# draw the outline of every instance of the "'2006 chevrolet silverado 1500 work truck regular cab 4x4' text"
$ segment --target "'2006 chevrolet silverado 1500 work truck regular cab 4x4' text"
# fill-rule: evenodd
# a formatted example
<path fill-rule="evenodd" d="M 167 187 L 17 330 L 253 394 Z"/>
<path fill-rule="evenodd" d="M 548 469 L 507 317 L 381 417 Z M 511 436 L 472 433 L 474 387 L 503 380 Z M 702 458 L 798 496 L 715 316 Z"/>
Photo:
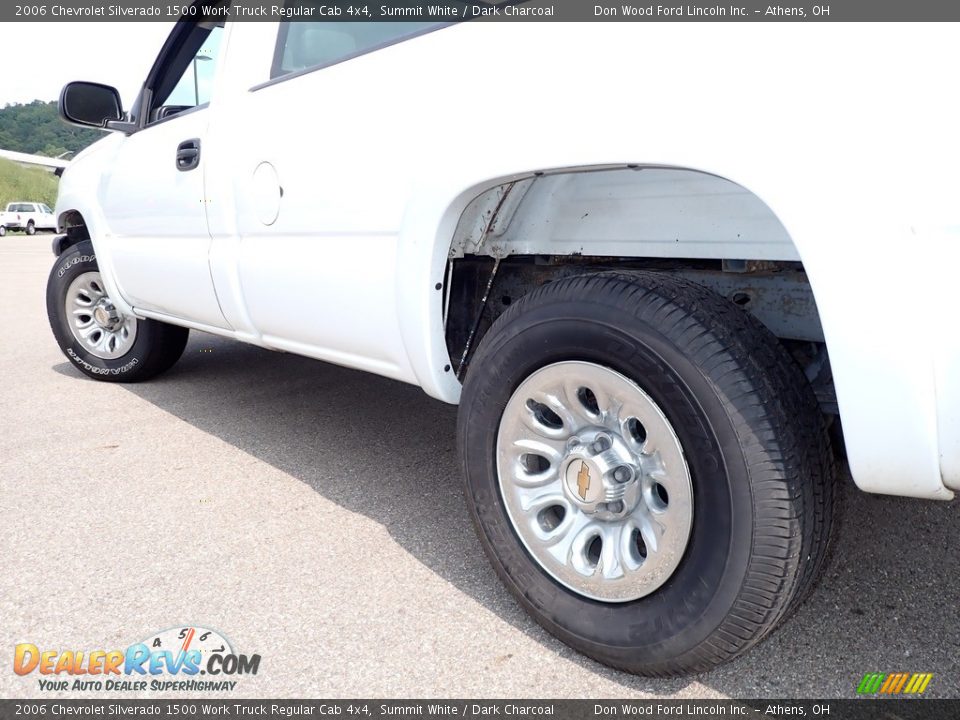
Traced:
<path fill-rule="evenodd" d="M 922 38 L 898 25 L 549 23 L 235 22 L 195 17 L 177 24 L 129 109 L 110 86 L 77 81 L 64 88 L 59 106 L 65 119 L 114 131 L 76 158 L 63 176 L 56 210 L 59 228 L 46 302 L 54 335 L 76 369 L 98 380 L 143 381 L 169 368 L 182 353 L 190 327 L 415 383 L 435 398 L 460 405 L 457 435 L 468 501 L 482 545 L 506 586 L 544 628 L 587 655 L 630 672 L 665 675 L 706 670 L 751 648 L 801 602 L 823 567 L 836 501 L 835 448 L 843 443 L 853 480 L 868 492 L 947 500 L 960 488 L 960 350 L 953 274 L 960 265 L 955 77 L 960 48 L 949 25 L 925 26 Z"/>

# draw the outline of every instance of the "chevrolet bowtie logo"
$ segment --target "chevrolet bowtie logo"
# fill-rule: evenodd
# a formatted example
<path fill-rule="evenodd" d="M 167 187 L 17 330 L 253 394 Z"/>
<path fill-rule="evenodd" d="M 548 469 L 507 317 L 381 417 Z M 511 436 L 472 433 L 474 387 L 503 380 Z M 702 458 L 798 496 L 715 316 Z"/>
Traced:
<path fill-rule="evenodd" d="M 581 461 L 581 466 L 577 476 L 577 487 L 581 499 L 586 500 L 588 491 L 590 486 L 591 478 L 588 466 L 585 462 Z"/>

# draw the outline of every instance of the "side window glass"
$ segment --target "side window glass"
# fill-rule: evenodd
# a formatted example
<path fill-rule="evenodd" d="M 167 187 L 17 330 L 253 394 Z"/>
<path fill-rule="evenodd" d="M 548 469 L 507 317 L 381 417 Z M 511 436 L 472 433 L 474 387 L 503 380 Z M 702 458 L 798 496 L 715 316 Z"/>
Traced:
<path fill-rule="evenodd" d="M 436 22 L 282 22 L 271 74 L 272 79 L 303 70 L 329 65 L 394 44 L 445 24 Z"/>
<path fill-rule="evenodd" d="M 224 25 L 223 13 L 215 13 L 216 19 L 182 22 L 175 27 L 170 45 L 160 63 L 153 71 L 148 87 L 151 98 L 148 117 L 148 124 L 171 117 L 196 107 L 203 106 L 210 101 L 213 82 L 219 58 Z M 224 7 L 226 3 L 221 2 L 211 5 L 211 12 Z"/>
<path fill-rule="evenodd" d="M 197 36 L 202 33 L 206 35 L 202 43 L 189 61 L 187 67 L 182 70 L 179 80 L 166 97 L 158 104 L 166 106 L 195 107 L 209 102 L 223 28 L 218 26 L 208 30 L 198 27 Z"/>
<path fill-rule="evenodd" d="M 47 214 L 52 214 L 52 210 L 47 206 L 45 204 L 41 204 L 40 207 L 42 212 L 46 213 Z"/>

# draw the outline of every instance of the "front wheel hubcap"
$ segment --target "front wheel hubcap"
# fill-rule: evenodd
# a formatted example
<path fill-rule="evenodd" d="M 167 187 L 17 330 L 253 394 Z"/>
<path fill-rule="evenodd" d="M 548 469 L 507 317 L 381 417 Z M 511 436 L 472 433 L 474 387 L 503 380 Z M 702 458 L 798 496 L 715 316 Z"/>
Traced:
<path fill-rule="evenodd" d="M 137 321 L 135 317 L 121 315 L 106 293 L 99 272 L 92 271 L 81 274 L 72 281 L 66 293 L 65 308 L 68 325 L 72 334 L 85 350 L 100 359 L 115 359 L 123 356 L 130 350 L 136 338 L 137 330 Z"/>
<path fill-rule="evenodd" d="M 693 517 L 692 481 L 679 439 L 658 405 L 634 382 L 614 370 L 590 362 L 568 361 L 547 366 L 531 374 L 517 389 L 504 409 L 497 438 L 497 465 L 499 484 L 508 516 L 521 541 L 540 567 L 564 586 L 591 599 L 610 602 L 626 602 L 646 596 L 661 586 L 677 569 L 689 540 Z"/>

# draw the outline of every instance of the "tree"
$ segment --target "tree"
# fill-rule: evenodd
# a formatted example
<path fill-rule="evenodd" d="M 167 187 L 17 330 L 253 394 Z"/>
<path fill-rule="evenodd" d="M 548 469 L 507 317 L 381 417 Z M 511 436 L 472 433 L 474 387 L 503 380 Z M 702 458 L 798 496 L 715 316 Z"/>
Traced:
<path fill-rule="evenodd" d="M 102 131 L 69 125 L 59 118 L 56 102 L 45 102 L 36 100 L 26 104 L 12 104 L 0 109 L 0 149 L 35 154 L 41 154 L 54 157 L 68 151 L 76 153 L 102 137 Z"/>

